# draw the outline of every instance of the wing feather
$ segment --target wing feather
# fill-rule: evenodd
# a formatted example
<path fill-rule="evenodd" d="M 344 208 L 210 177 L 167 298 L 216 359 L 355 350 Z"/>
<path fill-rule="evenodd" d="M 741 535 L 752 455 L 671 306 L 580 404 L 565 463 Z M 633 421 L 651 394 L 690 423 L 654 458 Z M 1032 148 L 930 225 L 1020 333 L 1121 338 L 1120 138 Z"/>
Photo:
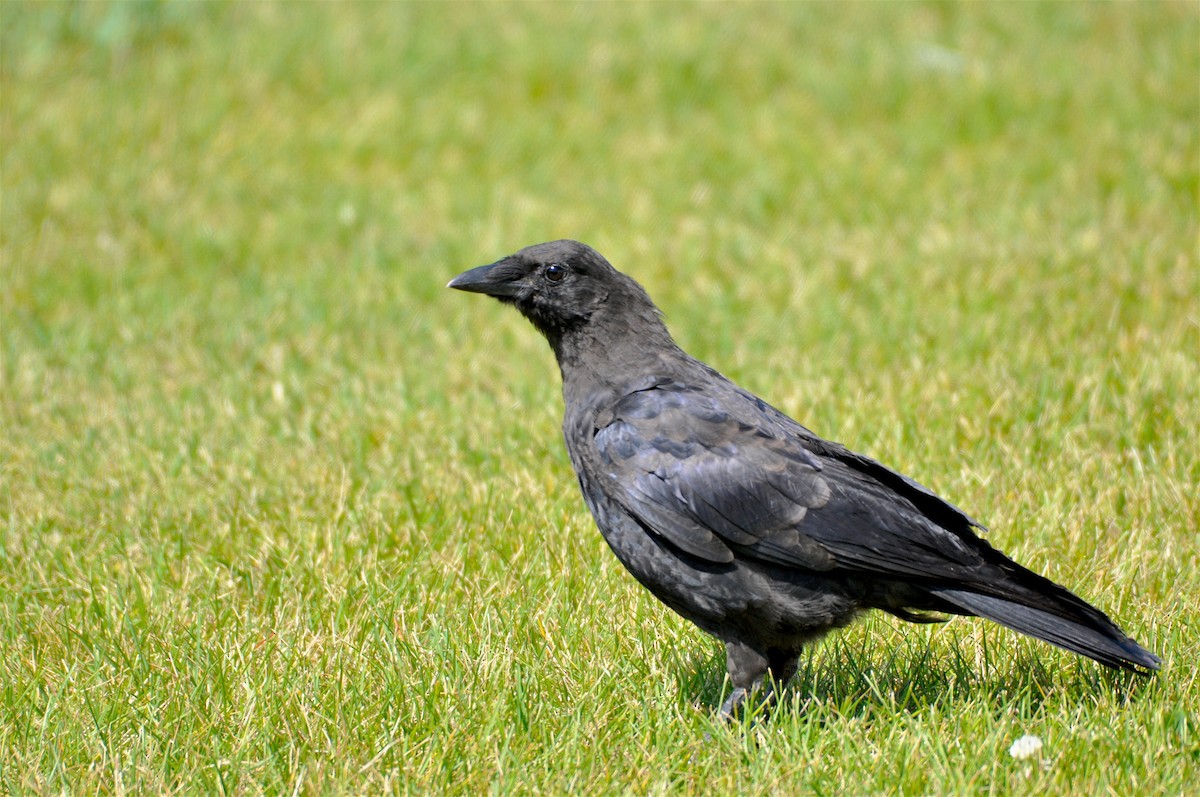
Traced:
<path fill-rule="evenodd" d="M 610 491 L 650 529 L 680 549 L 711 562 L 731 562 L 736 550 L 779 564 L 816 570 L 829 569 L 833 563 L 829 553 L 797 531 L 810 508 L 824 504 L 830 493 L 817 467 L 807 464 L 807 455 L 794 443 L 788 444 L 765 433 L 757 426 L 738 420 L 697 394 L 657 387 L 628 394 L 605 417 L 608 423 L 594 432 L 594 443 L 608 471 Z"/>
<path fill-rule="evenodd" d="M 660 380 L 625 396 L 603 413 L 593 441 L 609 476 L 607 490 L 652 531 L 681 550 L 715 564 L 731 562 L 736 555 L 815 572 L 840 568 L 877 574 L 956 579 L 985 566 L 984 545 L 966 527 L 975 523 L 947 503 L 937 513 L 963 527 L 960 531 L 944 528 L 920 506 L 935 496 L 912 480 L 879 476 L 894 473 L 864 456 L 838 456 L 834 444 L 810 452 L 806 437 L 783 424 L 771 424 L 772 417 L 740 391 L 717 398 L 666 380 Z"/>

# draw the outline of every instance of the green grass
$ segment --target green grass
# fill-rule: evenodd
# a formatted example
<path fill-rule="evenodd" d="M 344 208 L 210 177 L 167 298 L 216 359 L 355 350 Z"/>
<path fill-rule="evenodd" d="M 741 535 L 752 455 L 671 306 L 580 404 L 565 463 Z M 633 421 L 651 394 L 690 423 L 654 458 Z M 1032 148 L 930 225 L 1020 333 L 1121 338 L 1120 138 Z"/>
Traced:
<path fill-rule="evenodd" d="M 603 5 L 63 3 L 0 3 L 0 325 L 0 793 L 315 793 L 1178 794 L 1200 789 L 1200 498 L 1200 213 L 1200 16 L 1194 4 Z M 1131 679 L 977 620 L 928 629 L 874 617 L 813 647 L 782 707 L 769 723 L 727 730 L 712 719 L 725 687 L 721 648 L 645 594 L 614 560 L 584 509 L 559 438 L 559 380 L 547 347 L 511 309 L 442 288 L 457 271 L 557 236 L 589 241 L 650 289 L 683 346 L 817 430 L 917 477 L 988 523 L 996 545 L 1103 607 L 1166 662 L 1155 680 Z M 1006 749 L 1026 732 L 1044 739 L 1040 758 L 1016 762 Z"/>

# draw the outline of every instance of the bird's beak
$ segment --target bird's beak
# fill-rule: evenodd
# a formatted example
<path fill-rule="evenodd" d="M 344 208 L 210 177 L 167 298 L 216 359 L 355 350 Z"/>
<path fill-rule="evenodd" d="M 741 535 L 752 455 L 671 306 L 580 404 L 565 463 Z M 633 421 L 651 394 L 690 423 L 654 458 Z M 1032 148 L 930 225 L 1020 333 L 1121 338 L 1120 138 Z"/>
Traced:
<path fill-rule="evenodd" d="M 520 293 L 520 285 L 511 279 L 513 275 L 508 269 L 498 268 L 503 261 L 474 268 L 460 274 L 454 278 L 448 283 L 447 287 L 464 291 L 480 293 L 496 297 L 517 297 Z"/>

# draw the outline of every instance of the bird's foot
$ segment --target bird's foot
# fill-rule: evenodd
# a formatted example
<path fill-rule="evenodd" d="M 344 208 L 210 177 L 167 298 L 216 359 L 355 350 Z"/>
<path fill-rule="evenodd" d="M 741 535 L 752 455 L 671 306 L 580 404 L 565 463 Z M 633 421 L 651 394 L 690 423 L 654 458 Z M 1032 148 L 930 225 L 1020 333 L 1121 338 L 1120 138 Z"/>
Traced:
<path fill-rule="evenodd" d="M 751 691 L 741 687 L 736 687 L 730 694 L 721 706 L 718 715 L 721 719 L 727 722 L 735 722 L 735 718 Z"/>
<path fill-rule="evenodd" d="M 747 715 L 756 720 L 766 719 L 778 701 L 780 688 L 774 681 L 768 680 L 764 683 L 760 680 L 748 688 L 742 687 L 735 687 L 723 703 L 718 713 L 719 719 L 731 723 L 736 722 L 740 716 Z"/>

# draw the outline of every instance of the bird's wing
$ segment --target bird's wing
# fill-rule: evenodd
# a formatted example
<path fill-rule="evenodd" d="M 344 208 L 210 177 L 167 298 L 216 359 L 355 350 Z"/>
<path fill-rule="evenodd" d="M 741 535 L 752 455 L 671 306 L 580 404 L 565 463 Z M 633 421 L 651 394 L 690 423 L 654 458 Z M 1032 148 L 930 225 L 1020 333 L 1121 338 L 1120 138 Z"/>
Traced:
<path fill-rule="evenodd" d="M 881 574 L 953 577 L 980 564 L 979 540 L 938 526 L 900 492 L 853 462 L 807 449 L 805 441 L 765 414 L 750 394 L 727 393 L 718 400 L 708 392 L 667 381 L 626 395 L 598 417 L 594 437 L 609 494 L 642 520 L 645 526 L 685 552 L 714 563 L 731 562 L 736 555 L 813 571 L 843 569 Z"/>
<path fill-rule="evenodd" d="M 883 485 L 890 488 L 910 502 L 934 522 L 951 529 L 987 531 L 985 526 L 959 508 L 916 481 L 870 458 L 852 451 L 837 443 L 823 439 L 776 408 L 750 393 L 734 385 L 733 389 L 743 400 L 753 403 L 763 417 L 784 430 L 784 436 L 798 438 L 805 449 L 812 453 L 816 461 L 836 460 L 846 465 L 850 470 L 864 474 Z"/>

